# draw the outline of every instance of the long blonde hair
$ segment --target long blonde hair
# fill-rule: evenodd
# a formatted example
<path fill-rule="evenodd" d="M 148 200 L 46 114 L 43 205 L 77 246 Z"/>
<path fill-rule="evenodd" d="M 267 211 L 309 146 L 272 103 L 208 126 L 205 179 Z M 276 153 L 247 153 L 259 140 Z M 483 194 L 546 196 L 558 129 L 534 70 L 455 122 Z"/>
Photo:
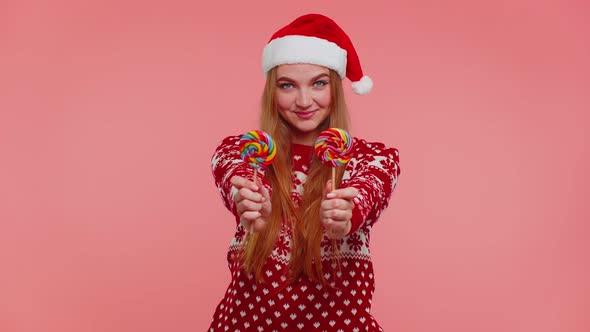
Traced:
<path fill-rule="evenodd" d="M 303 198 L 298 208 L 293 201 L 291 194 L 293 190 L 291 144 L 293 138 L 290 126 L 279 114 L 275 103 L 276 76 L 277 66 L 268 72 L 261 102 L 261 129 L 271 135 L 275 141 L 277 152 L 274 162 L 265 172 L 265 177 L 272 187 L 272 212 L 263 231 L 254 234 L 248 239 L 243 252 L 244 269 L 249 273 L 253 273 L 257 282 L 263 281 L 263 266 L 277 242 L 283 222 L 287 222 L 291 227 L 293 233 L 291 257 L 289 265 L 290 277 L 294 280 L 302 275 L 326 285 L 322 270 L 321 251 L 321 242 L 323 234 L 323 227 L 320 220 L 320 207 L 324 186 L 331 177 L 332 169 L 322 164 L 317 157 L 313 157 L 304 187 Z M 331 96 L 330 114 L 319 127 L 317 132 L 333 127 L 349 130 L 349 118 L 343 92 L 341 79 L 335 71 L 331 70 L 329 83 Z M 344 167 L 338 167 L 335 182 L 340 183 Z"/>

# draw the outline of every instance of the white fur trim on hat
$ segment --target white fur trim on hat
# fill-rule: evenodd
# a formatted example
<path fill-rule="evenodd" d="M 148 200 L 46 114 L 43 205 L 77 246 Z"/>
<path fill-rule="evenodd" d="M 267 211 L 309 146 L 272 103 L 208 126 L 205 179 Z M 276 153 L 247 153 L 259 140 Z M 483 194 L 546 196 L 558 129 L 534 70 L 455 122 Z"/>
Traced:
<path fill-rule="evenodd" d="M 283 64 L 306 63 L 320 65 L 335 70 L 343 80 L 346 76 L 347 52 L 336 44 L 327 40 L 315 37 L 296 35 L 291 35 L 274 39 L 265 46 L 263 50 L 262 65 L 263 73 L 265 74 L 274 67 Z"/>
<path fill-rule="evenodd" d="M 354 82 L 352 82 L 352 88 L 355 93 L 360 95 L 364 95 L 370 92 L 373 86 L 373 82 L 371 78 L 369 76 L 365 75 L 361 78 L 361 80 Z"/>

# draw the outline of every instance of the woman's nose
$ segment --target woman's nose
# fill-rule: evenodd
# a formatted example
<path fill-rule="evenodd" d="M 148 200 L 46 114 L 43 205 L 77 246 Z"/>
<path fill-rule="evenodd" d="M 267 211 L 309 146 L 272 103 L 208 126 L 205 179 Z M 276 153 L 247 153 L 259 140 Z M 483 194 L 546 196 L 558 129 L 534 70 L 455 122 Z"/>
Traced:
<path fill-rule="evenodd" d="M 312 99 L 311 94 L 310 92 L 305 90 L 306 89 L 300 89 L 298 93 L 296 100 L 296 105 L 300 108 L 305 108 L 303 109 L 310 107 L 312 104 Z"/>

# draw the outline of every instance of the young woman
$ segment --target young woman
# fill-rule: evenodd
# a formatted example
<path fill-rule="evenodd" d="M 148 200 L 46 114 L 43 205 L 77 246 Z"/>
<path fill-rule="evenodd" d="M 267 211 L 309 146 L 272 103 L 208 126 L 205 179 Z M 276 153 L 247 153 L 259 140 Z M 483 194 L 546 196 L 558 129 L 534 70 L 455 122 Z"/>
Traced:
<path fill-rule="evenodd" d="M 370 312 L 375 280 L 369 250 L 370 231 L 382 212 L 387 206 L 399 174 L 398 150 L 381 144 L 353 137 L 353 158 L 344 166 L 337 169 L 336 190 L 332 190 L 331 168 L 322 164 L 314 153 L 313 144 L 319 133 L 332 127 L 348 130 L 349 120 L 343 93 L 342 79 L 349 78 L 356 93 L 367 94 L 373 85 L 369 77 L 363 75 L 357 55 L 349 38 L 332 19 L 318 14 L 309 14 L 300 17 L 274 34 L 263 50 L 263 64 L 266 80 L 262 98 L 261 129 L 273 137 L 277 150 L 276 158 L 255 184 L 252 180 L 254 170 L 241 160 L 238 148 L 240 136 L 226 137 L 215 151 L 212 160 L 213 175 L 225 205 L 236 218 L 236 234 L 229 248 L 228 259 L 232 280 L 216 310 L 209 331 L 382 331 Z"/>

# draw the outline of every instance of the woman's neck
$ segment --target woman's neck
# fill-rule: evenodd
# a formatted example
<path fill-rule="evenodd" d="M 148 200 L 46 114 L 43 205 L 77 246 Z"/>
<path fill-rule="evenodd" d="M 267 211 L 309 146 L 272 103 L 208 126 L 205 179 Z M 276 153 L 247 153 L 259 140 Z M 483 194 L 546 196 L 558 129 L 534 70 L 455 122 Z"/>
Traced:
<path fill-rule="evenodd" d="M 308 132 L 306 133 L 299 133 L 294 135 L 292 141 L 292 143 L 302 145 L 313 146 L 316 138 L 317 138 L 318 133 L 314 132 Z"/>

